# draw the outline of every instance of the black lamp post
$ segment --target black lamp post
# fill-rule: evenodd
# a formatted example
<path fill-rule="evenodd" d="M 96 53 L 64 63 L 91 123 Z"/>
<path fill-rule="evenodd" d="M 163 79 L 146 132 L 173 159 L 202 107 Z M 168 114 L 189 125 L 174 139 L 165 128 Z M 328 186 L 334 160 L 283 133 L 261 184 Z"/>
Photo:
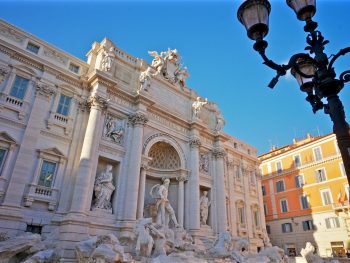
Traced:
<path fill-rule="evenodd" d="M 308 45 L 304 50 L 308 50 L 311 55 L 304 53 L 299 53 L 292 56 L 287 65 L 281 65 L 277 64 L 268 58 L 265 53 L 268 43 L 264 39 L 268 32 L 269 28 L 268 23 L 271 6 L 268 0 L 246 0 L 239 8 L 237 13 L 238 19 L 246 28 L 248 37 L 256 42 L 253 47 L 260 54 L 264 61 L 264 64 L 276 71 L 276 75 L 267 86 L 273 89 L 278 81 L 279 77 L 285 75 L 288 70 L 291 70 L 292 75 L 296 78 L 301 90 L 307 94 L 306 100 L 311 104 L 313 112 L 323 109 L 326 114 L 329 114 L 333 124 L 333 130 L 336 135 L 338 144 L 349 183 L 350 183 L 350 136 L 348 123 L 346 122 L 344 109 L 338 95 L 346 82 L 350 81 L 350 69 L 341 73 L 337 79 L 333 66 L 334 62 L 341 56 L 350 52 L 350 47 L 342 49 L 336 54 L 329 57 L 324 53 L 325 45 L 330 42 L 324 39 L 320 31 L 316 30 L 318 25 L 312 19 L 316 11 L 316 0 L 286 0 L 287 5 L 295 11 L 298 19 L 305 22 L 304 31 L 308 33 L 306 40 Z M 326 99 L 327 103 L 323 103 L 322 99 Z"/>

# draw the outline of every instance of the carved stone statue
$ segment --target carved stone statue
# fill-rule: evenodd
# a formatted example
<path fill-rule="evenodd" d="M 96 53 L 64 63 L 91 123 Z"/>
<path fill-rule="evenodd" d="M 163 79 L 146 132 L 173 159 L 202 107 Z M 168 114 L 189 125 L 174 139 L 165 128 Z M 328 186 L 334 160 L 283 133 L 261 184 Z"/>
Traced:
<path fill-rule="evenodd" d="M 168 199 L 168 190 L 170 182 L 170 180 L 169 179 L 165 179 L 161 185 L 160 184 L 154 185 L 151 189 L 150 193 L 152 197 L 156 199 L 157 220 L 157 224 L 161 225 L 165 227 L 168 227 L 169 220 L 169 216 L 171 218 L 175 226 L 175 227 L 179 227 L 179 225 L 176 218 L 174 210 L 171 205 Z"/>
<path fill-rule="evenodd" d="M 225 124 L 225 121 L 221 115 L 217 115 L 219 116 L 216 116 L 216 122 L 215 131 L 219 132 L 222 131 L 223 128 Z"/>
<path fill-rule="evenodd" d="M 213 246 L 209 249 L 209 253 L 215 257 L 222 258 L 226 258 L 231 256 L 232 244 L 232 238 L 231 234 L 227 231 L 223 232 L 221 232 L 212 245 Z"/>
<path fill-rule="evenodd" d="M 109 137 L 110 138 L 115 142 L 119 144 L 121 144 L 124 134 L 124 129 L 120 123 L 118 123 L 118 119 L 116 118 L 114 118 L 109 115 L 106 117 L 105 132 L 105 137 Z"/>
<path fill-rule="evenodd" d="M 200 199 L 200 220 L 202 225 L 207 225 L 207 221 L 208 217 L 209 207 L 211 204 L 207 196 L 208 192 L 207 191 L 203 191 L 203 194 Z"/>
<path fill-rule="evenodd" d="M 159 55 L 157 51 L 148 51 L 149 54 L 155 58 L 152 61 L 151 67 L 156 71 L 150 75 L 154 76 L 158 75 L 158 74 L 162 76 L 172 84 L 178 84 L 183 89 L 186 85 L 185 81 L 189 74 L 186 67 L 182 67 L 180 63 L 180 55 L 176 49 L 169 49 L 165 52 L 161 52 Z"/>
<path fill-rule="evenodd" d="M 200 154 L 199 167 L 200 172 L 208 173 L 209 171 L 209 159 L 208 154 Z"/>
<path fill-rule="evenodd" d="M 148 257 L 152 256 L 151 255 L 154 243 L 155 243 L 153 238 L 152 235 L 156 235 L 156 236 L 164 239 L 166 237 L 152 225 L 152 218 L 142 218 L 138 220 L 134 231 L 137 238 L 135 251 L 137 256 Z"/>
<path fill-rule="evenodd" d="M 115 189 L 115 188 L 112 182 L 113 177 L 112 172 L 113 166 L 107 163 L 105 171 L 100 173 L 97 177 L 95 181 L 94 188 L 94 192 L 95 198 L 94 203 L 92 208 L 95 209 L 103 209 L 109 211 L 107 212 L 112 212 L 112 206 L 110 201 L 111 197 L 112 194 Z"/>
<path fill-rule="evenodd" d="M 183 88 L 186 86 L 186 80 L 189 76 L 189 74 L 187 68 L 188 67 L 184 67 L 180 68 L 177 72 L 175 72 L 176 79 L 176 83 L 178 83 L 182 89 Z"/>
<path fill-rule="evenodd" d="M 137 90 L 137 94 L 140 94 L 140 91 L 143 90 L 148 91 L 149 88 L 151 84 L 151 76 L 153 76 L 152 71 L 153 69 L 150 67 L 148 67 L 145 71 L 141 73 L 139 78 L 140 84 L 139 88 Z"/>
<path fill-rule="evenodd" d="M 300 252 L 301 256 L 309 263 L 323 263 L 323 261 L 321 257 L 319 255 L 315 254 L 315 247 L 309 242 L 307 242 L 305 248 L 302 248 Z"/>
<path fill-rule="evenodd" d="M 111 70 L 113 61 L 115 57 L 114 49 L 115 48 L 111 47 L 107 50 L 105 49 L 107 49 L 104 45 L 103 49 L 102 58 L 100 68 L 103 71 L 107 71 L 107 72 Z"/>
<path fill-rule="evenodd" d="M 194 101 L 192 105 L 193 115 L 194 118 L 198 118 L 198 115 L 201 109 L 204 105 L 208 103 L 208 101 L 206 97 L 203 101 L 201 97 L 197 97 L 196 101 Z"/>

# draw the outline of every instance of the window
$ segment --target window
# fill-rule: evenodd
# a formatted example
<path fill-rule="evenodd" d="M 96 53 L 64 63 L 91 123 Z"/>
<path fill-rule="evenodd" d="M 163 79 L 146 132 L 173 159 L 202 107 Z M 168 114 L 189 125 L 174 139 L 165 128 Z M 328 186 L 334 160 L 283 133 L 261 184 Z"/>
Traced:
<path fill-rule="evenodd" d="M 266 225 L 266 228 L 267 234 L 271 234 L 271 227 L 268 225 Z"/>
<path fill-rule="evenodd" d="M 55 173 L 56 167 L 56 163 L 44 160 L 41 167 L 38 184 L 39 185 L 47 187 L 51 187 Z"/>
<path fill-rule="evenodd" d="M 313 221 L 311 220 L 305 220 L 307 221 L 302 221 L 303 226 L 303 230 L 306 231 L 315 229 L 314 228 Z"/>
<path fill-rule="evenodd" d="M 262 195 L 265 196 L 266 194 L 266 189 L 264 185 L 262 185 Z"/>
<path fill-rule="evenodd" d="M 295 176 L 295 184 L 297 188 L 301 188 L 304 184 L 304 180 L 303 175 L 299 175 Z"/>
<path fill-rule="evenodd" d="M 307 195 L 303 194 L 305 195 L 301 195 L 300 198 L 301 208 L 304 209 L 308 209 L 309 207 L 309 203 Z"/>
<path fill-rule="evenodd" d="M 276 183 L 276 188 L 277 192 L 283 192 L 285 190 L 284 185 L 284 181 L 282 180 L 278 181 Z"/>
<path fill-rule="evenodd" d="M 3 149 L 0 148 L 0 176 L 1 174 L 2 168 L 5 161 L 7 150 Z"/>
<path fill-rule="evenodd" d="M 328 205 L 333 203 L 331 193 L 329 189 L 322 189 L 321 191 L 321 195 L 323 203 L 323 205 Z"/>
<path fill-rule="evenodd" d="M 239 223 L 244 224 L 245 222 L 244 207 L 238 207 L 238 215 Z"/>
<path fill-rule="evenodd" d="M 345 194 L 348 201 L 349 201 L 350 193 L 349 185 L 345 185 Z"/>
<path fill-rule="evenodd" d="M 10 92 L 10 96 L 16 97 L 17 98 L 23 100 L 24 97 L 27 89 L 28 88 L 29 80 L 25 78 L 18 76 L 16 76 L 16 77 Z"/>
<path fill-rule="evenodd" d="M 326 177 L 325 170 L 324 168 L 320 169 L 319 169 L 315 171 L 316 182 L 319 182 L 317 183 L 321 182 L 326 181 Z"/>
<path fill-rule="evenodd" d="M 327 229 L 338 228 L 340 227 L 340 223 L 338 217 L 330 217 L 332 218 L 327 218 L 325 219 L 326 227 Z"/>
<path fill-rule="evenodd" d="M 26 232 L 30 232 L 35 234 L 39 234 L 41 235 L 42 230 L 42 226 L 38 225 L 28 224 L 27 223 Z"/>
<path fill-rule="evenodd" d="M 57 109 L 57 113 L 62 114 L 60 115 L 68 116 L 69 112 L 70 105 L 71 101 L 71 97 L 66 96 L 61 94 Z"/>
<path fill-rule="evenodd" d="M 288 233 L 292 232 L 292 224 L 290 223 L 286 223 L 282 224 L 282 232 L 284 233 Z"/>
<path fill-rule="evenodd" d="M 342 176 L 346 176 L 345 168 L 343 163 L 339 163 L 340 169 L 341 170 L 341 174 Z"/>
<path fill-rule="evenodd" d="M 319 161 L 322 160 L 322 154 L 321 149 L 322 148 L 318 147 L 313 149 L 314 153 L 315 161 Z"/>
<path fill-rule="evenodd" d="M 281 161 L 277 161 L 276 164 L 276 170 L 279 175 L 282 171 L 282 165 Z"/>
<path fill-rule="evenodd" d="M 299 167 L 301 166 L 301 160 L 300 155 L 296 155 L 295 157 L 294 155 L 294 166 L 298 168 Z"/>
<path fill-rule="evenodd" d="M 31 52 L 37 54 L 38 54 L 38 53 L 40 46 L 36 45 L 32 43 L 28 42 L 27 47 L 26 49 Z"/>
<path fill-rule="evenodd" d="M 79 66 L 78 66 L 74 64 L 70 63 L 69 68 L 69 70 L 75 73 L 78 73 L 79 71 Z"/>
<path fill-rule="evenodd" d="M 286 199 L 282 199 L 280 200 L 281 212 L 283 213 L 288 212 L 288 203 Z"/>
<path fill-rule="evenodd" d="M 264 214 L 265 216 L 268 215 L 268 210 L 267 205 L 265 202 L 263 206 L 264 206 Z"/>

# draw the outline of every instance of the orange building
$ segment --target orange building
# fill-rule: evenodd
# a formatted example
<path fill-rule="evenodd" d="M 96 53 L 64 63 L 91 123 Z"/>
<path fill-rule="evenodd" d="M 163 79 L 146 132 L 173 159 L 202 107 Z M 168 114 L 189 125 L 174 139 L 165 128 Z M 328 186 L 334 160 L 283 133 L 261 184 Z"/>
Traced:
<path fill-rule="evenodd" d="M 283 248 L 288 256 L 298 255 L 307 242 L 311 242 L 316 248 L 320 256 L 329 256 L 334 255 L 345 256 L 346 251 L 350 249 L 350 221 L 349 188 L 341 156 L 337 144 L 335 134 L 330 134 L 325 136 L 313 137 L 309 134 L 306 139 L 299 141 L 293 140 L 293 144 L 279 148 L 275 148 L 259 157 L 261 163 L 260 167 L 262 176 L 262 188 L 267 229 L 272 244 Z"/>

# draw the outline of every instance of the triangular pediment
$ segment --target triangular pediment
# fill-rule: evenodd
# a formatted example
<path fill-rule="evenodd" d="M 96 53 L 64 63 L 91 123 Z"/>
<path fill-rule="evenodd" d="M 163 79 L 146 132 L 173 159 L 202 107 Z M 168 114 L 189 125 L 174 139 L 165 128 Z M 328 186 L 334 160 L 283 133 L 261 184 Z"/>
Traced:
<path fill-rule="evenodd" d="M 39 152 L 52 155 L 61 157 L 65 157 L 63 153 L 57 148 L 55 147 L 51 147 L 53 148 L 42 149 L 38 150 Z"/>
<path fill-rule="evenodd" d="M 10 144 L 17 144 L 16 140 L 10 136 L 7 132 L 0 132 L 0 141 L 6 142 Z"/>

